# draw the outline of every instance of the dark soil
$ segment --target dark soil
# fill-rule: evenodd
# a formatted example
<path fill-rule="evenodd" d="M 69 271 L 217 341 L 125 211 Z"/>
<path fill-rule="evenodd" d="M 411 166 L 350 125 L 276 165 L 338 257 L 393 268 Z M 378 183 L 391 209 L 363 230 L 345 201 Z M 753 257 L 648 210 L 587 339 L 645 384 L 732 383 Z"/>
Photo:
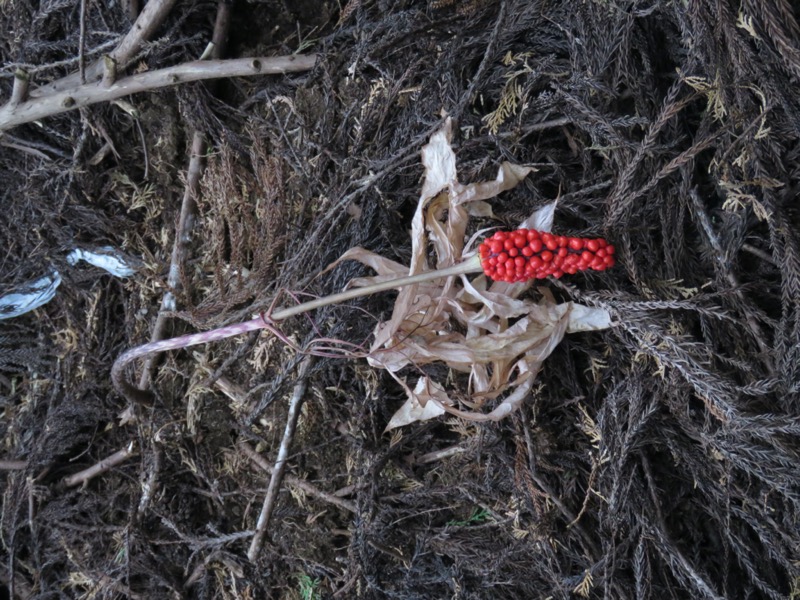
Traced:
<path fill-rule="evenodd" d="M 64 280 L 52 302 L 21 317 L 0 321 L 0 425 L 3 435 L 0 591 L 21 598 L 796 598 L 800 597 L 800 207 L 800 33 L 797 3 L 786 0 L 528 0 L 398 0 L 302 1 L 233 2 L 227 58 L 318 52 L 312 72 L 188 84 L 131 96 L 139 120 L 115 104 L 103 103 L 13 128 L 0 137 L 0 296 L 57 269 Z M 302 356 L 266 333 L 168 354 L 150 370 L 154 405 L 132 407 L 110 385 L 110 365 L 123 350 L 150 340 L 165 291 L 194 132 L 204 133 L 208 148 L 191 241 L 174 287 L 177 311 L 167 314 L 166 336 L 210 329 L 267 309 L 280 288 L 321 296 L 370 271 L 351 263 L 318 275 L 348 248 L 359 245 L 408 264 L 410 224 L 421 186 L 420 150 L 447 113 L 456 120 L 460 180 L 492 179 L 501 160 L 537 166 L 538 171 L 494 203 L 496 217 L 475 226 L 513 226 L 536 208 L 559 197 L 555 228 L 562 234 L 606 237 L 618 246 L 619 266 L 608 272 L 544 282 L 558 297 L 609 308 L 619 324 L 608 331 L 569 335 L 548 360 L 522 410 L 498 423 L 477 424 L 443 418 L 382 433 L 406 396 L 390 377 L 359 359 L 315 359 L 284 480 L 262 551 L 254 562 L 246 557 L 270 476 L 243 451 L 243 442 L 274 464 Z M 7 0 L 0 3 L 0 98 L 8 100 L 17 67 L 32 73 L 32 88 L 79 70 L 80 2 Z M 213 33 L 217 4 L 180 0 L 127 72 L 159 69 L 199 58 Z M 376 320 L 391 314 L 391 292 L 293 319 L 281 328 L 297 345 L 319 334 L 356 343 L 368 342 Z M 109 51 L 132 23 L 123 3 L 86 2 L 84 44 L 88 62 Z M 64 257 L 75 247 L 112 247 L 142 262 L 136 274 L 123 280 Z M 67 478 L 132 445 L 131 457 L 77 486 Z M 296 486 L 296 478 L 345 502 L 337 503 Z M 463 377 L 451 375 L 454 390 L 467 389 Z"/>

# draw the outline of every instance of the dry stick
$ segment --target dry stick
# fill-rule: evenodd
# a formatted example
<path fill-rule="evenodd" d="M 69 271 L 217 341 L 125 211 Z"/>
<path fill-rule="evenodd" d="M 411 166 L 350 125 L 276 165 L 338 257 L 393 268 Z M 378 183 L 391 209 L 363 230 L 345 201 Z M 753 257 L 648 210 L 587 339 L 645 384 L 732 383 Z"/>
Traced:
<path fill-rule="evenodd" d="M 163 339 L 168 319 L 167 312 L 174 310 L 176 300 L 174 292 L 182 288 L 180 274 L 188 256 L 190 244 L 196 218 L 197 206 L 196 199 L 199 195 L 201 178 L 205 165 L 206 144 L 203 133 L 196 130 L 193 135 L 190 153 L 190 158 L 181 210 L 172 252 L 167 282 L 167 290 L 164 294 L 151 337 L 151 343 Z M 225 1 L 219 2 L 213 37 L 214 45 L 211 58 L 220 59 L 224 48 L 224 41 L 228 33 L 230 5 Z M 144 389 L 148 387 L 156 357 L 150 357 L 146 362 L 139 380 L 139 388 Z"/>
<path fill-rule="evenodd" d="M 268 527 L 278 493 L 283 477 L 291 444 L 299 417 L 307 386 L 307 376 L 308 370 L 313 360 L 312 356 L 306 356 L 300 365 L 298 377 L 290 402 L 286 425 L 283 437 L 259 518 L 257 523 L 256 530 L 247 554 L 248 559 L 253 563 L 256 559 L 261 549 Z"/>
<path fill-rule="evenodd" d="M 353 513 L 357 512 L 355 504 L 336 495 L 321 490 L 307 481 L 285 473 L 284 478 L 286 483 L 301 490 L 309 495 Z M 275 466 L 271 465 L 246 442 L 239 442 L 238 447 L 243 453 L 261 468 L 271 474 L 275 473 Z"/>
<path fill-rule="evenodd" d="M 117 66 L 121 70 L 128 66 L 145 41 L 149 39 L 162 23 L 177 0 L 150 0 L 125 36 L 109 56 L 113 59 Z M 42 98 L 63 90 L 73 88 L 81 83 L 80 73 L 73 73 L 52 83 L 42 86 L 31 92 L 31 97 Z M 104 70 L 103 60 L 98 60 L 84 70 L 84 75 L 87 82 L 95 82 L 102 77 Z"/>
<path fill-rule="evenodd" d="M 279 321 L 326 306 L 388 290 L 446 277 L 482 271 L 480 257 L 476 255 L 470 259 L 448 268 L 390 280 L 324 297 L 246 321 L 202 333 L 197 333 L 159 341 L 132 348 L 120 355 L 115 362 L 111 371 L 112 382 L 118 391 L 131 401 L 147 404 L 152 400 L 149 393 L 133 386 L 125 377 L 125 368 L 133 361 L 148 354 L 184 348 L 221 340 L 268 327 L 270 323 Z"/>
<path fill-rule="evenodd" d="M 15 470 L 23 470 L 27 468 L 27 461 L 21 460 L 0 460 L 0 471 Z"/>
<path fill-rule="evenodd" d="M 196 198 L 199 192 L 200 178 L 204 168 L 205 143 L 203 133 L 195 132 L 192 139 L 191 156 L 187 174 L 187 178 L 181 210 L 172 252 L 167 281 L 167 290 L 163 296 L 161 304 L 151 336 L 151 343 L 163 339 L 168 319 L 167 312 L 175 310 L 175 304 L 176 300 L 173 291 L 181 289 L 180 274 L 187 257 L 196 215 Z M 150 357 L 146 362 L 139 381 L 139 387 L 143 389 L 148 387 L 154 363 L 154 357 Z"/>
<path fill-rule="evenodd" d="M 746 322 L 762 354 L 764 363 L 770 375 L 775 376 L 774 366 L 770 357 L 771 351 L 766 343 L 763 331 L 750 310 L 749 305 L 741 290 L 741 286 L 737 277 L 730 269 L 726 263 L 724 251 L 718 239 L 696 189 L 690 191 L 691 200 L 702 229 L 709 241 L 715 253 L 718 270 L 724 274 L 732 289 L 742 303 L 745 315 Z"/>
<path fill-rule="evenodd" d="M 86 6 L 87 0 L 80 0 L 79 23 L 79 73 L 80 81 L 82 84 L 86 83 L 85 58 L 86 17 Z"/>
<path fill-rule="evenodd" d="M 155 71 L 147 72 L 127 77 L 107 86 L 101 81 L 79 85 L 42 97 L 30 95 L 30 99 L 14 107 L 7 104 L 0 109 L 0 131 L 29 122 L 101 102 L 109 101 L 133 94 L 188 82 L 211 79 L 246 76 L 280 74 L 311 70 L 316 60 L 316 54 L 273 57 L 265 57 L 210 61 L 195 61 Z"/>
<path fill-rule="evenodd" d="M 133 455 L 135 446 L 134 441 L 130 441 L 126 447 L 118 451 L 88 468 L 80 472 L 64 478 L 63 483 L 66 487 L 73 487 L 82 484 L 122 463 Z"/>
<path fill-rule="evenodd" d="M 14 79 L 11 97 L 9 103 L 10 107 L 15 107 L 27 99 L 29 84 L 29 74 L 24 69 L 18 68 L 14 74 Z"/>

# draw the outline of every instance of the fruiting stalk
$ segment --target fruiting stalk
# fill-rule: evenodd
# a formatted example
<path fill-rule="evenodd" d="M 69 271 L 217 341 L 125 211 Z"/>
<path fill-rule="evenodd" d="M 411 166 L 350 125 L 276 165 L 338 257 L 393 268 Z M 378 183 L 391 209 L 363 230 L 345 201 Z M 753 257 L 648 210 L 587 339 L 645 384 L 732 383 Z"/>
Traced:
<path fill-rule="evenodd" d="M 260 329 L 270 328 L 273 323 L 326 306 L 388 290 L 447 277 L 483 271 L 489 277 L 497 281 L 518 282 L 550 276 L 558 277 L 587 269 L 604 270 L 614 265 L 614 247 L 604 240 L 566 237 L 533 230 L 522 229 L 510 232 L 499 231 L 479 245 L 478 253 L 465 261 L 447 268 L 394 279 L 342 292 L 262 315 L 250 320 L 201 333 L 197 333 L 149 343 L 127 350 L 117 359 L 112 368 L 112 381 L 119 392 L 129 399 L 145 403 L 150 401 L 149 393 L 134 387 L 124 376 L 125 367 L 138 358 L 152 353 L 168 351 L 216 341 Z"/>

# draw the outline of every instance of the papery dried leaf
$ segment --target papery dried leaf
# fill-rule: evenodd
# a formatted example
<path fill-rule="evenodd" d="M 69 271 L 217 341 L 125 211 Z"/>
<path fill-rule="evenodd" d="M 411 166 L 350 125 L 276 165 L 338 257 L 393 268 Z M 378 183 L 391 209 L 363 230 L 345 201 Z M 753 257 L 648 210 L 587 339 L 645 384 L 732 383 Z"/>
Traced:
<path fill-rule="evenodd" d="M 457 179 L 455 155 L 450 144 L 452 137 L 452 118 L 447 118 L 443 127 L 431 136 L 429 143 L 424 146 L 421 153 L 425 174 L 420 198 L 414 215 L 412 219 L 412 230 L 411 234 L 412 248 L 411 263 L 409 273 L 414 274 L 427 270 L 428 265 L 426 253 L 427 247 L 427 239 L 425 231 L 425 209 L 430 200 L 440 195 L 442 191 L 458 183 Z"/>
<path fill-rule="evenodd" d="M 451 202 L 451 196 L 446 193 L 442 193 L 429 203 L 425 211 L 425 228 L 429 239 L 434 248 L 437 258 L 436 268 L 444 268 L 454 264 L 463 257 L 464 239 L 469 218 L 467 211 L 462 207 L 454 207 Z M 447 211 L 447 221 L 443 224 L 440 219 Z"/>
<path fill-rule="evenodd" d="M 520 378 L 515 383 L 516 389 L 510 394 L 494 409 L 488 413 L 483 413 L 464 411 L 446 405 L 442 407 L 449 413 L 464 419 L 477 422 L 498 421 L 506 417 L 513 412 L 518 409 L 530 391 L 540 368 L 540 363 L 536 363 L 532 370 L 528 370 L 528 364 L 524 360 L 519 363 L 521 374 Z"/>
<path fill-rule="evenodd" d="M 519 319 L 513 326 L 499 333 L 483 335 L 468 339 L 461 333 L 444 334 L 440 331 L 421 326 L 411 335 L 389 347 L 368 357 L 371 364 L 395 371 L 410 364 L 425 364 L 441 360 L 453 369 L 468 373 L 474 364 L 494 364 L 496 376 L 504 377 L 506 369 L 499 369 L 500 364 L 511 364 L 524 354 L 532 351 L 538 360 L 543 360 L 564 336 L 572 303 L 551 306 L 532 305 L 530 316 Z"/>
<path fill-rule="evenodd" d="M 385 430 L 386 431 L 415 422 L 428 420 L 440 416 L 445 413 L 445 407 L 453 404 L 442 387 L 427 377 L 420 377 L 413 392 L 405 385 L 408 399 L 392 417 Z"/>
<path fill-rule="evenodd" d="M 612 320 L 611 315 L 606 309 L 599 307 L 590 307 L 576 303 L 572 303 L 572 309 L 569 315 L 569 321 L 567 325 L 567 333 L 572 333 L 592 331 L 607 329 L 612 326 Z M 555 299 L 550 289 L 540 286 L 539 290 L 543 297 L 544 301 L 551 303 L 555 303 Z"/>
<path fill-rule="evenodd" d="M 550 232 L 553 226 L 555 210 L 557 202 L 552 202 L 538 209 L 529 217 L 522 222 L 519 227 L 521 229 L 532 229 L 543 232 Z"/>
<path fill-rule="evenodd" d="M 567 327 L 567 333 L 572 333 L 601 330 L 606 329 L 612 326 L 611 316 L 609 312 L 605 309 L 597 307 L 590 307 L 575 303 L 573 307 Z"/>
<path fill-rule="evenodd" d="M 459 295 L 459 299 L 470 304 L 480 303 L 485 307 L 481 312 L 481 320 L 491 319 L 497 316 L 504 318 L 514 318 L 528 313 L 532 302 L 516 300 L 512 294 L 495 292 L 486 289 L 487 279 L 483 275 L 470 282 L 466 277 L 462 278 L 464 285 L 464 291 Z M 505 284 L 511 286 L 518 284 Z"/>
<path fill-rule="evenodd" d="M 399 291 L 390 320 L 378 325 L 368 362 L 373 366 L 386 369 L 401 385 L 409 398 L 391 420 L 386 430 L 438 416 L 446 412 L 475 421 L 499 420 L 517 409 L 529 393 L 542 364 L 568 331 L 585 331 L 606 328 L 612 323 L 606 310 L 567 303 L 557 304 L 550 292 L 542 288 L 542 301 L 518 298 L 531 288 L 532 283 L 489 282 L 483 274 L 471 281 L 463 275 L 407 286 Z M 412 223 L 412 260 L 408 268 L 360 248 L 351 249 L 339 260 L 354 259 L 374 269 L 379 275 L 355 280 L 350 285 L 364 285 L 428 270 L 428 247 L 433 246 L 437 268 L 447 267 L 464 260 L 464 243 L 470 215 L 491 215 L 491 207 L 486 200 L 519 184 L 533 169 L 509 163 L 502 164 L 494 181 L 463 185 L 458 182 L 455 156 L 451 146 L 452 122 L 449 118 L 422 151 L 425 179 Z M 441 385 L 427 377 L 420 378 L 413 391 L 396 373 L 404 367 L 435 362 L 443 362 L 452 369 L 469 374 L 472 401 L 464 401 L 474 412 L 457 409 Z M 548 231 L 552 229 L 556 202 L 539 209 L 520 225 L 524 228 Z M 483 405 L 499 399 L 499 404 L 488 413 L 479 412 Z M 464 329 L 453 330 L 454 321 Z"/>
<path fill-rule="evenodd" d="M 324 272 L 327 272 L 345 260 L 355 260 L 373 269 L 381 276 L 397 278 L 407 274 L 408 268 L 401 264 L 386 258 L 378 254 L 360 247 L 353 247 L 348 250 L 334 262 L 326 268 Z M 355 286 L 354 280 L 349 283 L 349 286 Z"/>
<path fill-rule="evenodd" d="M 447 118 L 442 128 L 431 136 L 430 141 L 421 150 L 422 163 L 425 169 L 425 177 L 421 191 L 420 198 L 424 200 L 430 199 L 446 188 L 457 182 L 456 159 L 450 143 L 452 138 L 452 118 Z"/>
<path fill-rule="evenodd" d="M 503 162 L 494 181 L 476 183 L 465 185 L 459 185 L 459 189 L 453 191 L 452 206 L 458 206 L 467 203 L 492 198 L 517 186 L 527 175 L 535 170 L 534 168 Z"/>

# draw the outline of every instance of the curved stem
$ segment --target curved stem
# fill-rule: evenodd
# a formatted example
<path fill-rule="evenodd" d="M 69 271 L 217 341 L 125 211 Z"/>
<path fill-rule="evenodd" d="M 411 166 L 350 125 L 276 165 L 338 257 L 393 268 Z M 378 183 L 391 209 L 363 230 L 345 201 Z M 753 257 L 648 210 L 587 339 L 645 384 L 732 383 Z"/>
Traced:
<path fill-rule="evenodd" d="M 114 386 L 121 394 L 130 400 L 144 404 L 150 404 L 151 394 L 134 386 L 125 378 L 124 370 L 127 365 L 138 358 L 152 353 L 168 351 L 221 340 L 230 337 L 265 328 L 267 324 L 264 317 L 260 316 L 250 320 L 201 333 L 191 334 L 154 342 L 131 348 L 118 357 L 112 368 L 111 375 Z M 265 316 L 272 322 L 279 321 L 326 306 L 388 290 L 451 276 L 480 272 L 482 268 L 479 256 L 476 255 L 461 263 L 447 268 L 395 279 L 331 295 L 277 311 Z"/>

